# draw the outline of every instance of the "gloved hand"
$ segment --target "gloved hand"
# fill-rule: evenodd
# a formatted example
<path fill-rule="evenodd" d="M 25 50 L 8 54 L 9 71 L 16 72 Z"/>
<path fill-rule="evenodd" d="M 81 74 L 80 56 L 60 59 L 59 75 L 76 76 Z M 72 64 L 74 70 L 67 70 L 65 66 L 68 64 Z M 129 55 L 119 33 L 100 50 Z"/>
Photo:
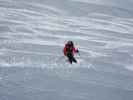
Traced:
<path fill-rule="evenodd" d="M 79 53 L 79 52 L 78 48 L 76 52 Z"/>

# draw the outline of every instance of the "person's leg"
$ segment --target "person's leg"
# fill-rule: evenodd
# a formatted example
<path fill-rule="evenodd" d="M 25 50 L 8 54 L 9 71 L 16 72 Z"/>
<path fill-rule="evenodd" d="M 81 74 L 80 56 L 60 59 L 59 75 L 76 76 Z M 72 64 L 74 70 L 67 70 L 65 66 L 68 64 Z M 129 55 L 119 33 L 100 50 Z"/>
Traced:
<path fill-rule="evenodd" d="M 77 61 L 74 57 L 72 53 L 68 53 L 70 54 L 67 54 L 68 59 L 71 64 L 72 64 L 72 62 L 78 63 L 77 62 Z"/>
<path fill-rule="evenodd" d="M 72 64 L 73 58 L 72 54 L 70 53 L 68 53 L 67 56 L 70 63 Z"/>
<path fill-rule="evenodd" d="M 70 58 L 68 59 L 71 64 L 72 64 L 72 59 Z"/>
<path fill-rule="evenodd" d="M 72 61 L 76 63 L 77 63 L 77 61 L 73 56 Z"/>

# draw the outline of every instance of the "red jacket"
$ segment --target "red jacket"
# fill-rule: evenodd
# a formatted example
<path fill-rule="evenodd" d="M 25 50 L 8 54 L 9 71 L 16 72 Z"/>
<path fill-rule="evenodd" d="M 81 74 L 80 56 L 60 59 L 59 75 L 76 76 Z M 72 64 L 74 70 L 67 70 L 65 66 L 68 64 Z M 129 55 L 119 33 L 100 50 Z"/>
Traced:
<path fill-rule="evenodd" d="M 78 52 L 78 48 L 77 50 L 73 45 L 72 49 L 72 53 L 73 55 Z M 68 51 L 67 52 L 67 48 L 69 48 L 67 44 L 66 44 L 63 51 L 64 51 L 64 55 L 66 56 Z"/>

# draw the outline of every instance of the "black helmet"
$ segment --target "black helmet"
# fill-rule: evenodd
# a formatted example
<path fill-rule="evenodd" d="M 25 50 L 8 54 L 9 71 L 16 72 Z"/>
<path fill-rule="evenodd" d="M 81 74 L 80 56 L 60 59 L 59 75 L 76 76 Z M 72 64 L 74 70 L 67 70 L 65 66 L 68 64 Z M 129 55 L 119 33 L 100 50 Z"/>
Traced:
<path fill-rule="evenodd" d="M 67 44 L 73 46 L 73 42 L 72 41 L 68 41 Z"/>

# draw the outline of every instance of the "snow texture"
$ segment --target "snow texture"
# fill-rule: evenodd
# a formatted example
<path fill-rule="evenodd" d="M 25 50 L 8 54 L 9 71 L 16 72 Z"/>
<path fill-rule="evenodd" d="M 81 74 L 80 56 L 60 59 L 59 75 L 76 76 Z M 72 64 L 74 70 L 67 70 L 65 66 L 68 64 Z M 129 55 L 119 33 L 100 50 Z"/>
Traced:
<path fill-rule="evenodd" d="M 0 0 L 0 100 L 133 100 L 133 5 L 133 0 Z M 79 48 L 80 54 L 75 56 L 78 61 L 78 64 L 69 64 L 64 56 L 62 51 L 65 43 L 69 40 L 74 41 L 76 47 Z"/>

